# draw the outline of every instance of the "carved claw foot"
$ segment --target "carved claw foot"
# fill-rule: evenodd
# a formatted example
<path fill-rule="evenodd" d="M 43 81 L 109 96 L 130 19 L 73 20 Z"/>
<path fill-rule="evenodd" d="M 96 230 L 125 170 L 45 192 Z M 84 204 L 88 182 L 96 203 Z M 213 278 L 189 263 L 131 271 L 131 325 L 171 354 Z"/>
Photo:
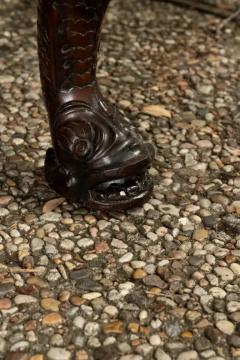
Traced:
<path fill-rule="evenodd" d="M 141 139 L 136 134 L 132 126 L 118 111 L 113 109 L 103 101 L 98 100 L 98 105 L 94 107 L 82 102 L 75 101 L 64 104 L 56 114 L 56 118 L 52 127 L 54 149 L 48 149 L 45 165 L 46 177 L 49 184 L 57 192 L 73 202 L 80 202 L 83 206 L 93 209 L 109 210 L 114 209 L 125 209 L 142 204 L 148 197 L 152 189 L 152 182 L 147 171 L 152 161 L 154 154 L 152 145 L 143 143 Z"/>
<path fill-rule="evenodd" d="M 96 209 L 124 209 L 139 205 L 150 195 L 152 184 L 147 172 L 153 158 L 153 149 L 151 145 L 143 143 L 141 139 L 136 134 L 132 125 L 115 109 L 104 100 L 97 85 L 96 75 L 97 53 L 101 25 L 109 0 L 39 0 L 38 23 L 38 37 L 41 81 L 51 129 L 53 148 L 48 150 L 45 165 L 47 181 L 53 189 L 71 201 L 80 202 L 86 207 Z"/>

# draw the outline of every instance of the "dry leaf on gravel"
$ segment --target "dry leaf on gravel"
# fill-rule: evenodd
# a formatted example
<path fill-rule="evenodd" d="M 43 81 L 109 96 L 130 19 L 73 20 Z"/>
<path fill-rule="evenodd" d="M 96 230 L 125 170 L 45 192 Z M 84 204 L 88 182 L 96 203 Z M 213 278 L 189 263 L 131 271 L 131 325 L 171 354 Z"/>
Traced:
<path fill-rule="evenodd" d="M 159 105 L 146 105 L 142 110 L 143 113 L 148 114 L 152 116 L 159 117 L 163 116 L 164 117 L 171 118 L 172 116 L 171 112 L 163 107 Z"/>
<path fill-rule="evenodd" d="M 43 213 L 47 213 L 52 211 L 56 209 L 59 206 L 65 201 L 65 198 L 63 197 L 59 198 L 57 198 L 50 200 L 44 204 L 43 209 Z"/>

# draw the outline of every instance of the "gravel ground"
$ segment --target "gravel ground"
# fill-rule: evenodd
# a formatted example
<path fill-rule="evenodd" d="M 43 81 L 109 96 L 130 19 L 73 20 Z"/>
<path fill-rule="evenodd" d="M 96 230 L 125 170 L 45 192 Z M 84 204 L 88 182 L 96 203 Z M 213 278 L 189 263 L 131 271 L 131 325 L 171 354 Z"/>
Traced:
<path fill-rule="evenodd" d="M 181 9 L 169 4 L 143 0 L 113 0 L 103 31 L 103 42 L 99 65 L 99 77 L 104 94 L 119 105 L 134 122 L 145 138 L 154 142 L 157 152 L 155 164 L 150 170 L 155 182 L 153 197 L 143 207 L 124 213 L 92 213 L 60 199 L 57 208 L 56 194 L 46 186 L 42 169 L 45 153 L 50 144 L 49 130 L 40 92 L 35 28 L 36 16 L 35 1 L 2 0 L 0 4 L 0 52 L 0 182 L 0 358 L 7 360 L 115 360 L 157 360 L 240 359 L 240 147 L 239 79 L 240 69 L 240 32 L 235 23 L 229 24 L 220 32 L 216 33 L 222 20 L 215 17 Z M 151 116 L 142 108 L 153 104 L 155 115 Z"/>

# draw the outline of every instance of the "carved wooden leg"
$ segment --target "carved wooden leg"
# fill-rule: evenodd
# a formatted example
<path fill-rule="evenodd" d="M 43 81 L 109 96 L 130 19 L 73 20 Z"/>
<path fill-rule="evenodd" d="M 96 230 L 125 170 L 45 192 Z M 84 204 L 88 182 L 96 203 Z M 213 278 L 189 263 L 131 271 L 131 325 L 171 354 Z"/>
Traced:
<path fill-rule="evenodd" d="M 139 205 L 146 199 L 152 189 L 152 183 L 147 172 L 154 155 L 152 145 L 143 143 L 141 139 L 136 134 L 131 124 L 123 118 L 121 114 L 102 97 L 96 79 L 96 67 L 101 23 L 110 0 L 39 0 L 38 35 L 41 80 L 46 105 L 48 112 L 53 144 L 53 148 L 49 149 L 46 156 L 45 169 L 47 181 L 51 187 L 71 201 L 78 202 L 89 208 L 110 210 L 114 208 L 121 209 Z"/>

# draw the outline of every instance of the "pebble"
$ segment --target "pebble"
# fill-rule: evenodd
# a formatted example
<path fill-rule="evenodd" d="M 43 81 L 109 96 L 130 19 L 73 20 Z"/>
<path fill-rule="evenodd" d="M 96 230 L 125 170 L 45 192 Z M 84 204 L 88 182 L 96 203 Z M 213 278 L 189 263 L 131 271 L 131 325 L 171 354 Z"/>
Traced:
<path fill-rule="evenodd" d="M 213 144 L 208 140 L 200 140 L 197 142 L 197 146 L 201 148 L 207 149 L 211 149 L 213 146 Z"/>
<path fill-rule="evenodd" d="M 43 281 L 40 277 L 34 276 L 32 276 L 28 278 L 26 282 L 30 285 L 34 285 L 40 288 L 44 288 L 48 287 L 48 286 L 47 282 Z"/>
<path fill-rule="evenodd" d="M 128 354 L 130 355 L 125 355 L 121 356 L 119 360 L 143 360 L 143 357 L 140 355 L 132 354 Z"/>
<path fill-rule="evenodd" d="M 98 221 L 97 226 L 100 231 L 106 230 L 110 225 L 111 227 L 111 223 L 107 221 L 103 220 L 99 220 L 101 221 Z"/>
<path fill-rule="evenodd" d="M 236 263 L 232 263 L 230 266 L 231 271 L 236 275 L 239 276 L 240 274 L 240 264 Z"/>
<path fill-rule="evenodd" d="M 23 341 L 25 340 L 17 342 L 10 347 L 10 351 L 12 352 L 21 351 L 27 351 L 30 345 L 28 341 Z"/>
<path fill-rule="evenodd" d="M 77 351 L 76 354 L 76 359 L 74 360 L 89 360 L 88 353 L 84 350 L 79 350 L 81 351 Z"/>
<path fill-rule="evenodd" d="M 194 231 L 193 236 L 192 236 L 194 240 L 201 241 L 199 242 L 206 240 L 208 237 L 208 230 L 204 229 L 198 229 Z"/>
<path fill-rule="evenodd" d="M 149 339 L 149 341 L 152 346 L 159 346 L 163 344 L 163 343 L 159 335 L 155 334 L 153 335 L 151 335 Z"/>
<path fill-rule="evenodd" d="M 88 279 L 82 279 L 76 283 L 76 286 L 77 288 L 82 290 L 89 291 L 97 292 L 101 291 L 103 287 L 102 286 L 100 283 L 94 280 Z"/>
<path fill-rule="evenodd" d="M 130 262 L 133 258 L 133 254 L 129 252 L 127 253 L 121 257 L 120 257 L 118 261 L 121 263 L 126 263 Z"/>
<path fill-rule="evenodd" d="M 142 344 L 136 347 L 136 352 L 139 353 L 139 354 L 145 356 L 143 357 L 149 356 L 149 355 L 152 351 L 153 350 L 152 346 L 146 343 L 147 344 Z"/>
<path fill-rule="evenodd" d="M 70 360 L 72 356 L 71 352 L 70 352 L 67 350 L 57 347 L 54 347 L 50 348 L 47 354 L 49 360 Z"/>
<path fill-rule="evenodd" d="M 27 353 L 20 351 L 14 351 L 12 352 L 8 352 L 6 355 L 6 356 L 4 360 L 29 360 L 29 355 Z"/>
<path fill-rule="evenodd" d="M 50 345 L 57 346 L 62 346 L 64 345 L 64 341 L 62 336 L 59 334 L 54 334 L 51 338 L 50 343 L 52 344 Z"/>
<path fill-rule="evenodd" d="M 202 219 L 203 225 L 206 227 L 212 228 L 213 227 L 218 223 L 219 219 L 219 217 L 215 215 L 210 215 L 208 216 L 204 216 Z"/>
<path fill-rule="evenodd" d="M 106 334 L 121 334 L 123 331 L 124 326 L 123 322 L 119 321 L 115 321 L 117 322 L 113 322 L 108 324 L 103 325 L 103 332 Z"/>
<path fill-rule="evenodd" d="M 111 243 L 111 246 L 114 247 L 121 249 L 127 249 L 128 247 L 128 245 L 122 241 L 117 239 L 113 239 Z"/>
<path fill-rule="evenodd" d="M 44 316 L 43 315 L 42 324 L 45 326 L 52 326 L 61 324 L 63 321 L 63 320 L 62 316 L 58 313 L 50 313 L 48 314 Z"/>
<path fill-rule="evenodd" d="M 91 293 L 87 293 L 83 295 L 82 296 L 83 299 L 90 300 L 90 301 L 98 298 L 102 296 L 102 294 L 98 292 L 93 292 Z"/>
<path fill-rule="evenodd" d="M 42 300 L 41 301 L 41 306 L 43 309 L 48 310 L 53 312 L 57 312 L 59 311 L 60 301 L 56 300 L 52 298 L 46 298 Z"/>
<path fill-rule="evenodd" d="M 201 94 L 206 95 L 206 96 L 211 94 L 212 93 L 214 89 L 212 85 L 201 85 L 198 89 Z"/>
<path fill-rule="evenodd" d="M 92 274 L 92 270 L 88 268 L 85 268 L 81 269 L 75 270 L 70 273 L 70 278 L 73 280 L 77 280 L 75 281 L 88 278 L 91 278 Z"/>
<path fill-rule="evenodd" d="M 76 244 L 72 241 L 68 239 L 65 239 L 61 241 L 60 246 L 63 250 L 65 250 L 70 251 L 74 249 L 75 245 Z"/>
<path fill-rule="evenodd" d="M 88 238 L 83 238 L 77 241 L 77 246 L 78 244 L 79 248 L 83 248 L 84 249 L 92 246 L 93 244 L 94 246 L 94 241 L 92 239 Z"/>
<path fill-rule="evenodd" d="M 138 279 L 142 279 L 147 276 L 147 274 L 144 269 L 136 269 L 133 273 L 133 279 L 138 280 Z"/>
<path fill-rule="evenodd" d="M 13 199 L 13 197 L 11 196 L 0 196 L 0 206 L 5 206 L 9 204 Z"/>
<path fill-rule="evenodd" d="M 158 348 L 155 353 L 155 356 L 156 360 L 172 360 L 172 358 L 165 352 L 160 348 Z"/>
<path fill-rule="evenodd" d="M 8 209 L 4 208 L 0 208 L 0 218 L 4 217 L 8 215 L 10 214 L 8 213 L 10 213 Z"/>
<path fill-rule="evenodd" d="M 228 337 L 228 343 L 232 346 L 236 348 L 240 348 L 240 336 L 232 334 Z"/>
<path fill-rule="evenodd" d="M 31 248 L 33 252 L 41 251 L 44 246 L 44 241 L 38 238 L 34 238 L 31 242 Z"/>
<path fill-rule="evenodd" d="M 100 327 L 98 323 L 94 322 L 90 322 L 88 323 L 87 323 L 84 329 L 84 332 L 85 336 L 89 336 L 87 337 L 93 336 L 97 336 L 100 331 Z"/>
<path fill-rule="evenodd" d="M 146 262 L 144 261 L 135 260 L 131 262 L 131 266 L 133 269 L 137 269 L 144 268 L 146 264 Z"/>
<path fill-rule="evenodd" d="M 148 276 L 147 276 L 143 279 L 143 283 L 148 286 L 151 286 L 156 287 L 161 289 L 165 289 L 168 286 L 159 276 L 155 275 L 150 275 Z"/>
<path fill-rule="evenodd" d="M 117 307 L 112 305 L 109 305 L 104 308 L 104 312 L 110 316 L 110 317 L 114 317 L 118 315 L 118 309 Z"/>
<path fill-rule="evenodd" d="M 0 284 L 0 298 L 4 298 L 7 295 L 13 295 L 15 290 L 15 288 L 13 284 L 9 284 L 5 283 L 7 284 Z"/>
<path fill-rule="evenodd" d="M 3 354 L 5 352 L 6 346 L 6 340 L 5 342 L 4 338 L 0 337 L 0 354 Z"/>
<path fill-rule="evenodd" d="M 0 78 L 0 84 L 9 83 L 13 82 L 15 81 L 15 77 L 10 75 L 1 75 Z"/>
<path fill-rule="evenodd" d="M 12 303 L 10 299 L 6 298 L 2 298 L 4 299 L 0 299 L 0 310 L 6 310 L 11 308 L 12 307 Z"/>
<path fill-rule="evenodd" d="M 221 332 L 225 334 L 230 335 L 234 332 L 235 326 L 234 328 L 234 324 L 227 320 L 221 320 L 216 323 L 216 326 Z"/>
<path fill-rule="evenodd" d="M 30 295 L 17 295 L 14 299 L 15 304 L 19 305 L 24 304 L 29 304 L 38 302 L 37 298 L 34 297 Z"/>
<path fill-rule="evenodd" d="M 209 292 L 214 298 L 223 299 L 225 298 L 227 294 L 226 291 L 219 287 L 213 287 L 209 289 Z"/>
<path fill-rule="evenodd" d="M 211 343 L 206 337 L 202 336 L 196 340 L 195 343 L 195 347 L 198 352 L 201 352 L 206 350 L 210 348 L 211 348 Z"/>
<path fill-rule="evenodd" d="M 233 273 L 230 269 L 223 267 L 215 267 L 214 272 L 215 270 L 215 273 L 222 279 L 220 280 L 230 282 L 234 279 L 234 275 Z"/>
<path fill-rule="evenodd" d="M 70 301 L 70 303 L 74 305 L 79 306 L 83 305 L 83 304 L 87 301 L 82 298 L 83 297 L 77 296 L 71 296 Z M 66 302 L 68 300 L 67 298 Z"/>
<path fill-rule="evenodd" d="M 137 232 L 137 228 L 136 227 L 133 223 L 127 222 L 122 222 L 121 225 L 121 229 L 127 233 L 132 234 L 136 233 Z"/>
<path fill-rule="evenodd" d="M 47 222 L 59 222 L 61 219 L 61 214 L 59 213 L 53 212 L 50 212 L 46 213 L 42 215 L 41 214 L 40 221 Z"/>
<path fill-rule="evenodd" d="M 83 329 L 86 321 L 85 320 L 82 316 L 78 316 L 74 319 L 73 324 L 74 326 L 80 329 Z"/>
<path fill-rule="evenodd" d="M 38 354 L 31 356 L 29 360 L 44 360 L 44 356 L 41 354 Z"/>
<path fill-rule="evenodd" d="M 177 360 L 198 360 L 199 358 L 198 353 L 195 351 L 191 350 L 189 351 L 185 351 L 180 354 L 177 358 Z"/>
<path fill-rule="evenodd" d="M 240 311 L 240 301 L 229 301 L 226 306 L 228 312 L 231 313 L 235 312 Z"/>
<path fill-rule="evenodd" d="M 169 204 L 165 205 L 159 205 L 159 211 L 165 214 L 167 214 L 178 217 L 180 216 L 179 210 L 180 211 L 176 206 Z"/>

